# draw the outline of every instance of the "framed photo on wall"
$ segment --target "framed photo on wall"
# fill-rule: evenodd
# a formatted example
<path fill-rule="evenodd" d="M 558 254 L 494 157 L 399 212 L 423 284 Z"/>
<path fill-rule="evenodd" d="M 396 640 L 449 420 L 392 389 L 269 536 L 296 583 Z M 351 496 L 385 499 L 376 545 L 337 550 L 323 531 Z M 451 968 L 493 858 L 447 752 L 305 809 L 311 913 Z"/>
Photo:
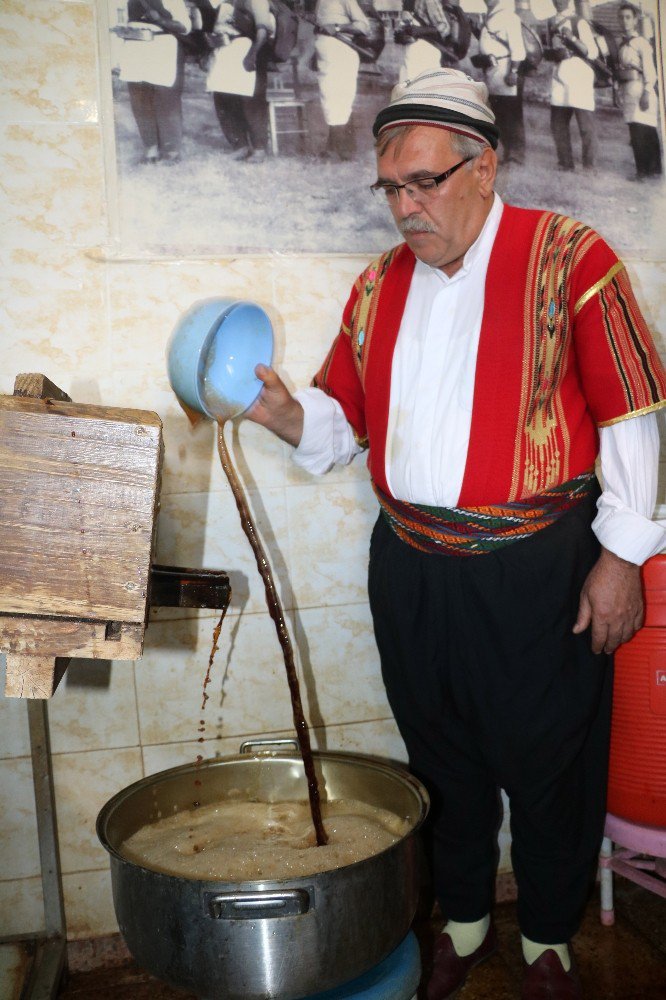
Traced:
<path fill-rule="evenodd" d="M 120 254 L 201 256 L 267 252 L 333 254 L 379 253 L 400 240 L 386 205 L 370 196 L 369 185 L 377 178 L 371 125 L 397 82 L 434 66 L 452 66 L 486 82 L 501 132 L 497 189 L 505 201 L 528 207 L 550 208 L 592 224 L 621 253 L 649 254 L 656 246 L 663 223 L 664 84 L 661 75 L 663 26 L 655 0 L 442 0 L 345 0 L 347 23 L 330 31 L 330 0 L 97 0 L 109 199 L 113 243 Z M 505 69 L 512 61 L 521 62 L 514 81 Z"/>

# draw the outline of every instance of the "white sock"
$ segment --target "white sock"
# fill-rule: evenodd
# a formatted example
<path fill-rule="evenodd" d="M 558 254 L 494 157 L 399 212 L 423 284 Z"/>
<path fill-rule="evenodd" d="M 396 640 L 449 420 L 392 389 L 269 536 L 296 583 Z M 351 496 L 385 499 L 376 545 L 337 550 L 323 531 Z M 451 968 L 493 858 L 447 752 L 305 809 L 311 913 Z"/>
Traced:
<path fill-rule="evenodd" d="M 461 922 L 449 920 L 443 929 L 444 932 L 450 935 L 456 954 L 463 958 L 473 953 L 484 942 L 490 923 L 490 915 L 487 915 L 480 920 L 473 922 Z"/>
<path fill-rule="evenodd" d="M 556 952 L 566 973 L 571 969 L 571 958 L 568 944 L 564 943 L 560 944 L 543 944 L 532 941 L 523 935 L 521 935 L 522 947 L 523 955 L 528 965 L 533 964 L 546 950 L 550 949 Z"/>

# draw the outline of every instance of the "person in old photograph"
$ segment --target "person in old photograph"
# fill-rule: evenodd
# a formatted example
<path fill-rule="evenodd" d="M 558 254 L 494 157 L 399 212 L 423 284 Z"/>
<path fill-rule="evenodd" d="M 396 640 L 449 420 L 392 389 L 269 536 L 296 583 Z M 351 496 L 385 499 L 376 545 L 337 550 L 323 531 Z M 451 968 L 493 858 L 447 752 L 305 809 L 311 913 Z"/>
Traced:
<path fill-rule="evenodd" d="M 521 22 L 515 10 L 515 0 L 488 0 L 488 14 L 480 33 L 479 48 L 481 56 L 485 58 L 484 68 L 485 80 L 490 96 L 490 102 L 500 134 L 503 153 L 502 162 L 523 164 L 525 160 L 525 132 L 523 111 L 522 84 L 519 74 L 520 67 L 526 55 Z"/>
<path fill-rule="evenodd" d="M 639 10 L 632 3 L 621 3 L 618 13 L 622 34 L 618 55 L 618 71 L 620 99 L 624 119 L 628 126 L 636 170 L 636 179 L 640 181 L 662 175 L 662 163 L 658 127 L 657 74 L 653 50 L 650 41 L 639 34 Z"/>
<path fill-rule="evenodd" d="M 573 171 L 575 167 L 571 136 L 571 119 L 575 116 L 580 134 L 582 147 L 582 164 L 584 169 L 593 170 L 596 162 L 597 142 L 595 115 L 595 76 L 591 61 L 598 58 L 598 47 L 589 21 L 577 13 L 573 0 L 553 0 L 557 13 L 549 22 L 550 47 L 548 53 L 553 65 L 550 102 L 551 129 L 557 156 L 557 169 L 564 171 Z"/>
<path fill-rule="evenodd" d="M 267 90 L 270 55 L 269 42 L 275 31 L 275 20 L 267 0 L 233 0 L 229 2 L 211 1 L 218 10 L 212 37 L 215 48 L 210 59 L 205 89 L 213 94 L 214 107 L 222 131 L 230 147 L 230 158 L 254 164 L 264 162 L 267 156 L 268 136 L 268 113 Z"/>
<path fill-rule="evenodd" d="M 398 81 L 410 79 L 430 69 L 439 69 L 442 64 L 442 53 L 438 44 L 446 41 L 450 36 L 452 27 L 450 19 L 441 0 L 408 0 L 403 6 L 402 16 L 396 29 L 395 40 L 404 46 L 404 52 L 398 74 Z"/>
<path fill-rule="evenodd" d="M 328 130 L 325 157 L 346 160 L 352 159 L 355 152 L 354 134 L 349 124 L 357 91 L 357 82 L 360 63 L 360 55 L 353 42 L 364 43 L 371 27 L 366 16 L 356 0 L 317 0 L 315 11 L 315 60 L 320 100 L 324 118 Z"/>
<path fill-rule="evenodd" d="M 127 0 L 127 26 L 120 34 L 120 80 L 126 81 L 131 109 L 144 147 L 143 163 L 155 163 L 159 160 L 175 164 L 180 159 L 183 134 L 182 108 L 181 99 L 183 87 L 184 51 L 181 41 L 191 29 L 190 15 L 184 0 Z"/>
<path fill-rule="evenodd" d="M 656 411 L 666 404 L 666 376 L 622 262 L 596 231 L 561 214 L 505 205 L 495 191 L 498 131 L 484 84 L 455 69 L 442 69 L 396 86 L 374 121 L 378 178 L 373 186 L 405 240 L 370 264 L 354 283 L 338 335 L 311 387 L 292 396 L 273 368 L 257 367 L 264 389 L 248 416 L 292 444 L 299 466 L 320 474 L 368 449 L 369 472 L 381 510 L 370 541 L 369 596 L 383 679 L 413 769 L 431 796 L 430 841 L 436 894 L 447 923 L 436 944 L 427 1000 L 446 1000 L 456 994 L 472 969 L 498 947 L 492 916 L 500 816 L 499 786 L 508 792 L 524 969 L 521 1000 L 575 1000 L 583 995 L 570 947 L 594 877 L 605 819 L 613 651 L 642 625 L 641 562 L 664 547 L 666 532 L 652 520 L 658 452 Z M 594 473 L 599 453 L 602 490 Z"/>

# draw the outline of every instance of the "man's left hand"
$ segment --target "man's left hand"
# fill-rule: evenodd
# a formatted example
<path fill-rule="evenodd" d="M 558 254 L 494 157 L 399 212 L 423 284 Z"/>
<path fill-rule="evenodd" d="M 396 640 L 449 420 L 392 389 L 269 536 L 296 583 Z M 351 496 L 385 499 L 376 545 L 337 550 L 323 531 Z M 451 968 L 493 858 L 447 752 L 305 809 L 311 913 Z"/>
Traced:
<path fill-rule="evenodd" d="M 579 634 L 591 625 L 591 641 L 593 653 L 613 653 L 619 645 L 629 640 L 642 625 L 644 616 L 644 607 L 639 566 L 624 560 L 603 548 L 600 557 L 588 575 L 582 588 L 577 619 L 572 632 Z"/>
<path fill-rule="evenodd" d="M 256 64 L 257 60 L 256 53 L 250 49 L 246 55 L 243 60 L 243 67 L 246 72 L 254 72 L 256 69 Z"/>

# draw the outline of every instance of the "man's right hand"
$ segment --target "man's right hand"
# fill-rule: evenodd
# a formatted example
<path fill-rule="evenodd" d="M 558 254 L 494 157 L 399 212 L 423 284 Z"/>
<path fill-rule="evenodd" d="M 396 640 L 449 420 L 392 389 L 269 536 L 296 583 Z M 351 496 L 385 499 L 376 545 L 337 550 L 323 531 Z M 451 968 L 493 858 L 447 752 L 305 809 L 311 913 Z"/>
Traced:
<path fill-rule="evenodd" d="M 300 443 L 303 431 L 303 407 L 291 394 L 284 383 L 272 368 L 260 364 L 255 367 L 255 374 L 264 384 L 259 397 L 246 414 L 247 418 L 266 427 L 283 440 L 295 447 Z"/>

